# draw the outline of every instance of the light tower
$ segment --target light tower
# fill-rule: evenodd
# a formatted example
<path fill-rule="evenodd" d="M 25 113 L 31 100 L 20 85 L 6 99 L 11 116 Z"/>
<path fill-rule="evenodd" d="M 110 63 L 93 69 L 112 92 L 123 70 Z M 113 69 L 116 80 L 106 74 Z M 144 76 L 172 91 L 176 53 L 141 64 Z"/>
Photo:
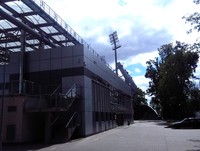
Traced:
<path fill-rule="evenodd" d="M 117 49 L 121 47 L 121 45 L 120 45 L 117 33 L 117 31 L 116 31 L 111 34 L 109 36 L 110 42 L 112 46 L 113 44 L 113 48 L 112 48 L 115 52 L 115 70 L 117 75 L 118 75 L 117 60 Z"/>

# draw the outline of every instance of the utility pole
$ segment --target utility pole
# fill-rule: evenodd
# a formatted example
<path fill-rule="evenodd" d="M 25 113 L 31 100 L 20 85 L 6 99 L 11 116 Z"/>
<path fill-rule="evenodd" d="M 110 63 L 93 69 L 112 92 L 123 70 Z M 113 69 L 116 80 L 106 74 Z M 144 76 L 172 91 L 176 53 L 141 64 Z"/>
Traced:
<path fill-rule="evenodd" d="M 121 47 L 121 45 L 120 45 L 117 33 L 117 31 L 116 31 L 111 34 L 109 36 L 110 42 L 112 46 L 113 44 L 113 48 L 112 48 L 115 52 L 115 69 L 117 76 L 118 74 L 117 59 L 117 49 Z"/>

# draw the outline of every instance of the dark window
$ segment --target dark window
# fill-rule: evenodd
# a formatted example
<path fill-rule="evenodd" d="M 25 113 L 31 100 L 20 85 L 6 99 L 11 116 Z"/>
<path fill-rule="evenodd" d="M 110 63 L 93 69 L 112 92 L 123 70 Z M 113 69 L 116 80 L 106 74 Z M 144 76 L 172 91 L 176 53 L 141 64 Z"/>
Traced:
<path fill-rule="evenodd" d="M 17 107 L 15 106 L 8 106 L 7 111 L 10 112 L 16 112 L 17 111 Z"/>
<path fill-rule="evenodd" d="M 6 138 L 8 140 L 15 140 L 15 139 L 16 125 L 7 125 Z"/>

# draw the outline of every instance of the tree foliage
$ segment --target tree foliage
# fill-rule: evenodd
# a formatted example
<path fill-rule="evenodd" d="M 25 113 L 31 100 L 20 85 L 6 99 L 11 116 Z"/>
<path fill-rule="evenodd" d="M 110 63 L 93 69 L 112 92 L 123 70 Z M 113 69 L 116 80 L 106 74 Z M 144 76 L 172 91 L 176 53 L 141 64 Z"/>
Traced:
<path fill-rule="evenodd" d="M 149 86 L 147 93 L 152 96 L 151 105 L 156 109 L 160 111 L 161 109 L 162 116 L 165 118 L 181 118 L 185 116 L 189 116 L 193 114 L 194 111 L 200 111 L 200 90 L 194 86 L 194 83 L 190 80 L 197 77 L 194 76 L 195 69 L 196 69 L 199 57 L 198 52 L 200 45 L 198 42 L 191 45 L 179 42 L 176 42 L 174 46 L 172 43 L 161 46 L 158 50 L 159 56 L 153 60 L 147 61 L 147 67 L 145 77 L 150 79 Z M 190 23 L 192 27 L 187 33 L 191 33 L 193 30 L 200 31 L 200 13 L 196 12 L 192 14 L 182 18 L 185 19 L 186 23 Z M 196 5 L 200 4 L 200 0 L 195 0 L 193 1 Z"/>
<path fill-rule="evenodd" d="M 136 91 L 135 100 L 134 98 L 135 102 L 134 100 L 135 104 L 133 105 L 137 105 L 146 104 L 147 106 L 147 99 L 145 97 L 146 93 L 143 91 L 141 91 L 143 90 L 137 87 Z"/>
<path fill-rule="evenodd" d="M 147 67 L 145 77 L 150 79 L 149 86 L 147 93 L 151 95 L 154 99 L 152 100 L 154 104 L 161 106 L 162 114 L 163 118 L 180 118 L 184 116 L 185 111 L 185 107 L 189 91 L 192 85 L 190 78 L 194 77 L 194 73 L 197 66 L 198 59 L 199 57 L 197 52 L 192 50 L 190 46 L 184 43 L 176 42 L 175 46 L 172 43 L 161 46 L 158 50 L 159 56 L 153 60 L 147 61 Z"/>
<path fill-rule="evenodd" d="M 193 28 L 189 29 L 188 32 L 189 33 L 190 33 L 194 30 L 197 30 L 199 33 L 200 29 L 200 13 L 198 12 L 194 12 L 194 13 L 183 17 L 184 20 L 185 18 L 186 23 L 190 23 L 191 24 Z M 200 4 L 200 0 L 194 0 L 193 2 L 198 5 Z"/>
<path fill-rule="evenodd" d="M 189 116 L 194 116 L 195 111 L 196 112 L 199 112 L 200 110 L 200 91 L 198 87 L 192 87 L 188 96 L 187 106 L 187 110 L 189 111 L 188 115 L 189 113 Z"/>

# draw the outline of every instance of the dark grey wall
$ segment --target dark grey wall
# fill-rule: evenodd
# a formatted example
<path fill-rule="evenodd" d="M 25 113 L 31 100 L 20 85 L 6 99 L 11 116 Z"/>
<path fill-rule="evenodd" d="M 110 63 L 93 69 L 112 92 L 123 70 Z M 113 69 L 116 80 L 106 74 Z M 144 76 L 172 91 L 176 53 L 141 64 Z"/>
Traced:
<path fill-rule="evenodd" d="M 28 76 L 35 76 L 31 73 L 37 72 L 43 72 L 45 75 L 45 71 L 51 71 L 58 70 L 61 72 L 65 69 L 82 68 L 80 67 L 85 68 L 103 79 L 108 82 L 113 86 L 118 89 L 127 94 L 130 95 L 131 93 L 130 87 L 109 68 L 104 59 L 96 53 L 93 51 L 89 50 L 85 47 L 83 45 L 79 45 L 77 46 L 72 46 L 60 48 L 51 49 L 39 51 L 35 51 L 29 52 L 25 55 L 25 59 L 28 61 L 25 63 L 25 72 L 30 73 L 32 74 L 27 75 Z M 11 54 L 11 60 L 10 64 L 6 66 L 6 76 L 5 83 L 9 82 L 10 76 L 8 75 L 14 74 L 18 74 L 19 72 L 19 61 L 20 55 L 18 51 L 17 53 L 15 53 Z M 0 66 L 0 75 L 3 75 L 3 66 Z M 4 82 L 3 81 L 3 76 L 0 76 L 0 83 Z M 74 70 L 70 70 L 72 77 L 73 75 Z M 64 74 L 68 74 L 70 73 L 66 73 Z M 26 79 L 26 75 L 25 75 L 25 79 Z M 47 81 L 48 77 L 46 77 Z M 17 78 L 14 79 L 17 80 Z M 7 89 L 6 92 L 7 94 Z"/>

